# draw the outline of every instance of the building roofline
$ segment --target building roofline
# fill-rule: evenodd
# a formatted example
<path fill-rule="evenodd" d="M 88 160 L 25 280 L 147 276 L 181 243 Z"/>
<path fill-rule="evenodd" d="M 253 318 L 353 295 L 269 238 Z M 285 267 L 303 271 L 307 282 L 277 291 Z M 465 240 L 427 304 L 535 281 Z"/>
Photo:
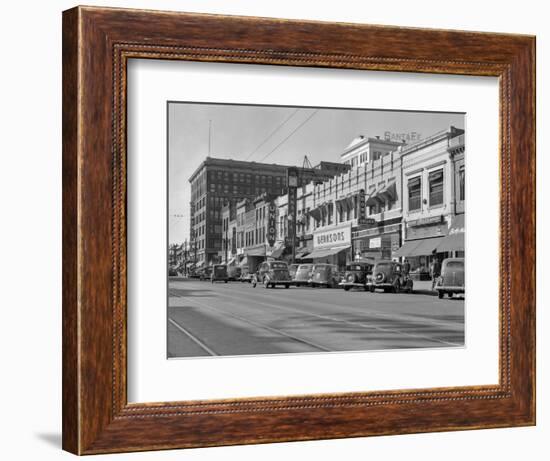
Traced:
<path fill-rule="evenodd" d="M 401 155 L 404 156 L 419 150 L 420 149 L 440 141 L 444 139 L 451 139 L 455 137 L 465 133 L 464 129 L 457 128 L 451 125 L 449 129 L 442 130 L 436 133 L 413 144 L 408 145 L 402 150 Z"/>
<path fill-rule="evenodd" d="M 343 153 L 339 156 L 342 157 L 357 149 L 357 148 L 362 146 L 370 142 L 379 142 L 397 147 L 404 145 L 405 144 L 401 142 L 391 141 L 385 139 L 368 137 L 357 143 L 345 149 Z"/>
<path fill-rule="evenodd" d="M 279 170 L 286 169 L 290 167 L 289 165 L 285 165 L 274 163 L 267 163 L 243 160 L 230 159 L 222 158 L 211 157 L 207 156 L 201 163 L 188 179 L 189 182 L 192 182 L 199 172 L 206 166 L 216 166 L 214 165 L 223 166 L 241 166 L 245 167 L 256 166 L 263 169 L 270 169 Z"/>

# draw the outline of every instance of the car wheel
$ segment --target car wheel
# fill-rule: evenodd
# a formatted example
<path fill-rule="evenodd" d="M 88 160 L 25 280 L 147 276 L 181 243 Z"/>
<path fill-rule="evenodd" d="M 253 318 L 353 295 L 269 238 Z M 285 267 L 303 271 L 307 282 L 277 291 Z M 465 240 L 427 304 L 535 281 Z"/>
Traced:
<path fill-rule="evenodd" d="M 448 297 L 451 298 L 453 297 L 453 292 L 448 292 Z"/>
<path fill-rule="evenodd" d="M 290 285 L 291 284 L 285 284 L 285 289 L 289 289 Z"/>
<path fill-rule="evenodd" d="M 344 289 L 345 291 L 349 291 L 350 289 L 350 287 L 349 286 L 345 286 Z"/>
<path fill-rule="evenodd" d="M 228 280 L 225 280 L 225 283 L 228 283 Z"/>
<path fill-rule="evenodd" d="M 373 293 L 375 292 L 375 288 L 372 284 L 369 288 L 369 290 L 372 294 Z"/>
<path fill-rule="evenodd" d="M 439 299 L 443 299 L 444 295 L 444 292 L 441 290 L 439 290 L 438 293 L 438 297 Z"/>

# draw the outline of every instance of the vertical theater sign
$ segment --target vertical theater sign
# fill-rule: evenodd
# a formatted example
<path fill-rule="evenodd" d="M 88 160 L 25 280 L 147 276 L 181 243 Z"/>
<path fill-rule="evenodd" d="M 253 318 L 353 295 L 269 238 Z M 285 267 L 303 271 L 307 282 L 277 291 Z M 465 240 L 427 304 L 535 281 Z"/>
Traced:
<path fill-rule="evenodd" d="M 274 201 L 270 201 L 268 205 L 268 219 L 267 236 L 267 240 L 270 247 L 273 247 L 275 243 L 277 234 L 276 231 L 276 218 L 277 208 Z"/>
<path fill-rule="evenodd" d="M 293 167 L 287 169 L 288 204 L 288 237 L 292 252 L 292 262 L 295 262 L 296 246 L 296 220 L 298 176 L 297 168 Z"/>

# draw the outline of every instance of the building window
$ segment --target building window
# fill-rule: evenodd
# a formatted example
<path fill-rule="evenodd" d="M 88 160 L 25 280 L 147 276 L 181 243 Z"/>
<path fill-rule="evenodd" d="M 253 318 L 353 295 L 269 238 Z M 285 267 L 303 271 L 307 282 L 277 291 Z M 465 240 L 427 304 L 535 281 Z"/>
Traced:
<path fill-rule="evenodd" d="M 416 177 L 408 180 L 409 202 L 409 211 L 413 211 L 421 209 L 421 181 L 420 177 Z"/>
<path fill-rule="evenodd" d="M 430 207 L 439 205 L 443 204 L 443 169 L 438 169 L 440 170 L 433 171 L 429 173 L 428 182 L 429 180 L 429 205 Z"/>
<path fill-rule="evenodd" d="M 460 202 L 465 200 L 465 170 L 464 166 L 462 166 L 459 171 L 459 198 Z"/>

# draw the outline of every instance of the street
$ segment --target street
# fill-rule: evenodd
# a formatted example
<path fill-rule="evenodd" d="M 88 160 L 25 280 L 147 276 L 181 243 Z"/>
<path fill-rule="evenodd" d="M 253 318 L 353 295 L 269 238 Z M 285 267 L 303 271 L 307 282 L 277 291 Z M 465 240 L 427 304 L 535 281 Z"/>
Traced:
<path fill-rule="evenodd" d="M 170 279 L 169 285 L 168 330 L 168 357 L 220 356 L 374 350 L 387 349 L 456 347 L 464 345 L 464 298 L 442 299 L 425 293 L 397 294 L 379 292 L 371 293 L 360 290 L 345 291 L 341 289 L 282 287 L 266 289 L 262 286 L 252 287 L 250 283 L 233 282 L 223 283 L 181 279 Z"/>

